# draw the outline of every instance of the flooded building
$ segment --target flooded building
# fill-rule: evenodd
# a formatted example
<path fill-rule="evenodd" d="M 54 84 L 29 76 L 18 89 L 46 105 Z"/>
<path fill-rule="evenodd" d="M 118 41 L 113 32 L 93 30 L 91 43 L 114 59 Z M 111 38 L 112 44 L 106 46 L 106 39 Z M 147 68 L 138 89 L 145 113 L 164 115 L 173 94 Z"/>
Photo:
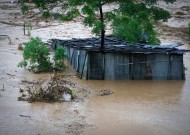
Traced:
<path fill-rule="evenodd" d="M 153 45 L 139 44 L 131 44 L 125 41 L 117 39 L 113 37 L 105 37 L 105 45 L 104 50 L 100 50 L 100 39 L 98 38 L 79 39 L 65 40 L 52 39 L 52 48 L 56 48 L 59 44 L 65 47 L 68 59 L 73 67 L 77 72 L 82 79 L 93 80 L 185 80 L 185 71 L 183 61 L 183 57 L 184 53 L 188 52 L 188 50 L 177 49 L 178 45 L 160 46 Z"/>

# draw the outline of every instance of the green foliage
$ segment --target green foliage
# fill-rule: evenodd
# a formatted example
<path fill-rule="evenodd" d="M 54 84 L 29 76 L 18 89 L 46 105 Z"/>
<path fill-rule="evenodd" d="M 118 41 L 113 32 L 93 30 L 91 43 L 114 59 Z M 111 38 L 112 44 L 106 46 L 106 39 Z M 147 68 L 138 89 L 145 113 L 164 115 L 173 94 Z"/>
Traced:
<path fill-rule="evenodd" d="M 147 7 L 145 3 L 135 3 L 132 1 L 128 3 L 123 3 L 118 10 L 118 11 L 115 12 L 115 16 L 112 18 L 114 18 L 112 22 L 113 32 L 114 35 L 124 39 L 130 42 L 140 42 L 152 44 L 159 44 L 160 42 L 157 36 L 154 26 L 158 20 L 161 20 L 166 21 L 170 16 L 169 12 L 157 7 L 149 5 Z"/>
<path fill-rule="evenodd" d="M 27 67 L 28 63 L 26 60 L 22 60 L 18 65 L 18 67 L 24 68 L 22 67 Z"/>
<path fill-rule="evenodd" d="M 153 44 L 158 44 L 160 43 L 159 39 L 156 38 L 156 31 L 155 31 L 153 26 L 152 23 L 149 22 L 149 20 L 143 22 L 141 21 L 137 18 L 132 17 L 130 18 L 118 18 L 114 20 L 113 25 L 113 34 L 118 37 L 122 38 L 130 42 L 136 43 L 137 42 Z"/>
<path fill-rule="evenodd" d="M 41 39 L 37 38 L 30 38 L 32 39 L 28 42 L 23 44 L 25 45 L 23 52 L 23 56 L 24 60 L 17 65 L 21 67 L 26 67 L 29 71 L 38 72 L 47 71 L 51 71 L 52 69 L 52 63 L 50 62 L 50 58 L 49 56 L 50 52 L 46 44 L 41 41 Z"/>
<path fill-rule="evenodd" d="M 73 19 L 81 14 L 84 18 L 83 22 L 85 26 L 92 27 L 92 33 L 104 37 L 104 30 L 106 27 L 107 22 L 111 22 L 113 27 L 114 34 L 119 37 L 121 37 L 132 42 L 139 42 L 144 40 L 145 42 L 157 44 L 160 42 L 156 37 L 155 24 L 157 20 L 167 21 L 167 19 L 171 17 L 169 13 L 163 9 L 158 7 L 156 3 L 160 0 L 146 0 L 142 1 L 130 0 L 69 0 L 65 1 L 55 0 L 51 0 L 48 2 L 45 0 L 33 0 L 32 2 L 38 7 L 45 17 L 49 17 L 49 15 L 53 15 L 55 19 L 58 19 L 62 21 L 68 21 Z M 105 11 L 101 12 L 102 7 L 106 4 L 111 4 L 113 3 L 119 6 L 109 11 Z M 61 5 L 61 13 L 60 10 L 56 13 L 51 13 L 55 8 L 57 4 Z M 172 3 L 176 0 L 163 0 L 164 2 L 168 3 Z M 23 4 L 27 0 L 21 0 Z M 150 35 L 147 37 L 145 39 L 144 35 Z M 80 6 L 81 8 L 76 7 Z"/>
<path fill-rule="evenodd" d="M 149 11 L 153 17 L 155 21 L 156 20 L 161 20 L 165 22 L 166 21 L 170 18 L 171 18 L 170 13 L 167 11 L 161 8 L 153 6 L 153 7 L 150 8 Z"/>
<path fill-rule="evenodd" d="M 63 71 L 65 69 L 65 65 L 64 62 L 67 56 L 66 56 L 65 52 L 65 48 L 61 46 L 58 46 L 58 47 L 55 52 L 53 60 L 54 60 L 54 68 L 57 70 Z"/>
<path fill-rule="evenodd" d="M 63 16 L 61 16 L 60 20 L 63 21 L 69 21 L 78 16 L 79 15 L 79 11 L 76 9 L 72 9 L 71 11 L 67 12 L 67 14 Z"/>
<path fill-rule="evenodd" d="M 28 13 L 29 9 L 29 7 L 27 5 L 23 4 L 21 8 L 21 12 L 24 14 Z"/>
<path fill-rule="evenodd" d="M 72 89 L 71 92 L 71 99 L 74 99 L 75 98 L 77 93 L 76 90 L 77 89 Z"/>
<path fill-rule="evenodd" d="M 51 16 L 50 12 L 48 10 L 44 10 L 46 11 L 43 11 L 42 16 L 46 19 L 50 18 Z"/>
<path fill-rule="evenodd" d="M 23 67 L 29 70 L 29 71 L 38 72 L 53 71 L 53 70 L 57 71 L 62 71 L 66 68 L 65 67 L 64 61 L 66 57 L 64 48 L 60 46 L 60 48 L 59 46 L 55 52 L 54 59 L 53 57 L 54 62 L 52 63 L 50 60 L 50 51 L 47 47 L 47 45 L 43 42 L 42 42 L 40 38 L 31 38 L 30 42 L 24 43 L 25 47 L 23 51 L 23 61 L 21 61 L 18 65 L 19 67 Z"/>

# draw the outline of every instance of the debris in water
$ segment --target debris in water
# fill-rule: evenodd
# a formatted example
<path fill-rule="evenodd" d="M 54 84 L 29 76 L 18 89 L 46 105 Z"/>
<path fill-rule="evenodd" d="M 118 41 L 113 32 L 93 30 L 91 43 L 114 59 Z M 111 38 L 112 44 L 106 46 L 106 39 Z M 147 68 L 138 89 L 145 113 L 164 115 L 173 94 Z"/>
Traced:
<path fill-rule="evenodd" d="M 73 111 L 78 114 L 79 114 L 79 111 L 76 109 L 73 110 Z"/>
<path fill-rule="evenodd" d="M 24 91 L 21 87 L 19 91 L 20 93 L 24 92 Z"/>
<path fill-rule="evenodd" d="M 1 90 L 2 91 L 4 91 L 5 90 L 4 83 L 3 86 Z"/>
<path fill-rule="evenodd" d="M 115 92 L 113 92 L 108 89 L 106 89 L 98 91 L 98 96 L 107 96 L 114 93 Z"/>
<path fill-rule="evenodd" d="M 9 44 L 12 44 L 12 42 L 11 38 L 7 35 L 0 35 L 0 40 L 6 39 L 6 38 L 9 40 Z"/>
<path fill-rule="evenodd" d="M 28 89 L 24 91 L 25 90 L 20 90 L 21 93 L 22 91 L 22 95 L 19 97 L 18 98 L 19 101 L 40 102 L 48 102 L 63 101 L 63 94 L 66 93 L 72 95 L 72 99 L 73 97 L 74 99 L 73 90 L 75 87 L 75 83 L 70 80 L 64 76 L 55 76 L 55 75 L 49 79 L 41 84 L 33 83 L 32 85 L 30 81 L 29 84 L 31 84 L 27 87 Z M 23 82 L 27 82 L 29 81 L 25 81 Z"/>
<path fill-rule="evenodd" d="M 20 114 L 19 116 L 29 118 L 31 118 L 31 116 L 23 115 Z"/>
<path fill-rule="evenodd" d="M 66 133 L 74 135 L 79 135 L 84 131 L 82 130 L 86 127 L 85 126 L 83 123 L 77 122 L 75 122 L 68 125 L 65 125 L 66 130 L 67 128 Z"/>
<path fill-rule="evenodd" d="M 23 50 L 23 47 L 21 43 L 19 44 L 17 49 L 19 50 Z"/>
<path fill-rule="evenodd" d="M 13 77 L 15 76 L 17 76 L 9 73 L 8 73 L 6 74 Z"/>

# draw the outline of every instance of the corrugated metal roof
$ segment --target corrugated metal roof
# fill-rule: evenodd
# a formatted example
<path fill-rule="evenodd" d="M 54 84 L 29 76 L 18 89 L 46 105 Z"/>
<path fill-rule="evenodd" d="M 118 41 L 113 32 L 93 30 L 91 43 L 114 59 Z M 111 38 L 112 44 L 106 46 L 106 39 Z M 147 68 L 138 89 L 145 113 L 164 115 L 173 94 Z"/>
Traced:
<path fill-rule="evenodd" d="M 117 38 L 115 37 L 110 36 L 106 36 L 105 39 L 105 46 L 103 51 L 106 52 L 112 52 L 131 53 L 146 53 L 144 54 L 153 53 L 161 53 L 172 54 L 170 53 L 179 54 L 183 54 L 187 52 L 190 52 L 190 50 L 180 49 L 176 48 L 180 46 L 181 45 L 152 45 L 137 43 L 133 44 Z M 71 47 L 90 51 L 100 51 L 100 38 L 98 37 L 94 37 L 92 38 L 80 39 L 72 38 L 74 39 L 65 40 L 55 39 L 51 39 L 52 44 L 56 45 L 57 44 L 63 45 L 66 46 L 73 46 Z"/>

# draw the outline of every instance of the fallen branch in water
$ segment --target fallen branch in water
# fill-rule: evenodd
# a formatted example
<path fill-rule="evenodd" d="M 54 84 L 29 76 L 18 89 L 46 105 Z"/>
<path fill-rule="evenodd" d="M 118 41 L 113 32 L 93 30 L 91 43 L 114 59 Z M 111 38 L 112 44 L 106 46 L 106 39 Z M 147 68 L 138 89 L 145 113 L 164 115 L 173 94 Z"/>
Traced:
<path fill-rule="evenodd" d="M 29 118 L 31 118 L 31 116 L 23 115 L 20 114 L 19 116 Z"/>
<path fill-rule="evenodd" d="M 96 95 L 101 96 L 107 96 L 114 93 L 115 92 L 113 92 L 108 89 L 106 89 L 98 91 L 98 94 Z"/>
<path fill-rule="evenodd" d="M 23 26 L 23 24 L 19 24 L 12 22 L 0 21 L 0 23 L 9 25 L 18 26 Z"/>
<path fill-rule="evenodd" d="M 0 35 L 0 39 L 8 38 L 9 42 L 9 44 L 12 44 L 11 38 L 7 35 Z"/>

